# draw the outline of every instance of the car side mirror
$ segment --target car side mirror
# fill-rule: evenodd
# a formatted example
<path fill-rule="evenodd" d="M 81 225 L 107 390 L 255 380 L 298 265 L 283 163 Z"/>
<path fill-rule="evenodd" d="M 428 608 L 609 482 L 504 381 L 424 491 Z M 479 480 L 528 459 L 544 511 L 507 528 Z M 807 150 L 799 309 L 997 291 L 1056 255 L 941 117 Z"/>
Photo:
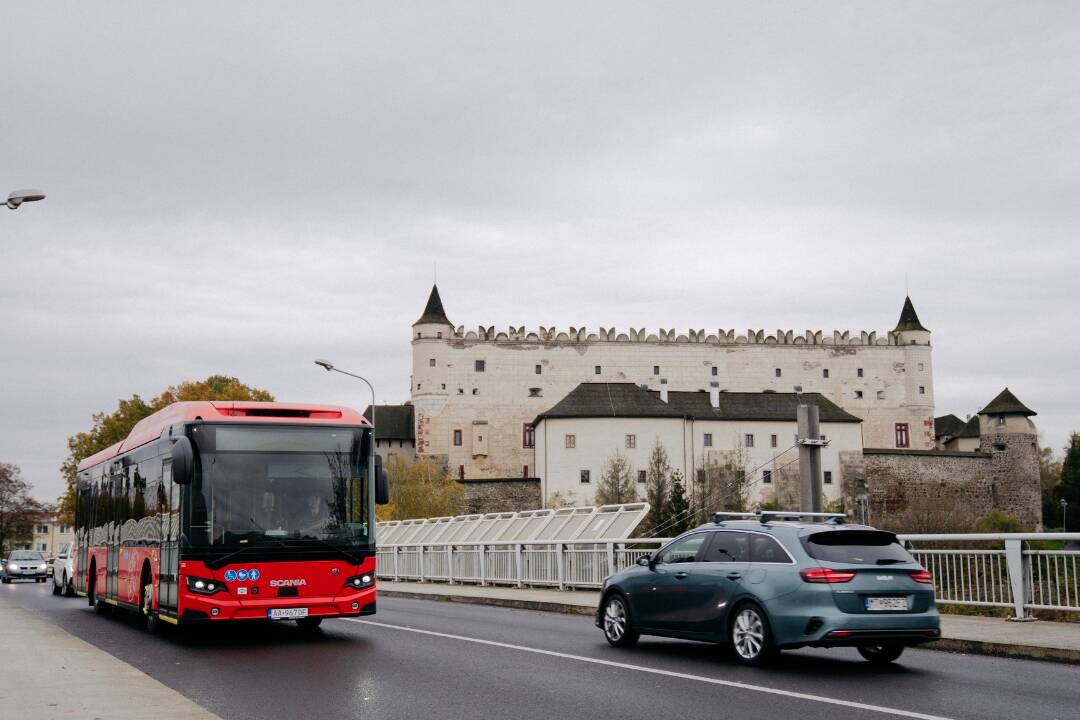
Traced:
<path fill-rule="evenodd" d="M 388 478 L 388 473 L 383 466 L 381 456 L 375 454 L 375 503 L 378 505 L 384 505 L 390 503 L 390 492 Z"/>
<path fill-rule="evenodd" d="M 647 567 L 652 567 L 652 562 L 651 555 L 646 555 L 639 558 L 636 562 L 637 565 Z"/>
<path fill-rule="evenodd" d="M 181 435 L 174 443 L 171 449 L 171 457 L 172 479 L 174 483 L 182 485 L 191 484 L 193 477 L 193 449 L 189 438 Z"/>

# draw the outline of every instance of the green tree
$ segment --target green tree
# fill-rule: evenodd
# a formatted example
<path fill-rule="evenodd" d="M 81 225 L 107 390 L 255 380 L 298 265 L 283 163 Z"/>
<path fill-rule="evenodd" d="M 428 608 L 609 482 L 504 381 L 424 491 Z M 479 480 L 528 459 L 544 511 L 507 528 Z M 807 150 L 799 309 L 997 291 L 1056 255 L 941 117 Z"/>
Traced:
<path fill-rule="evenodd" d="M 391 497 L 391 504 L 378 507 L 377 515 L 380 520 L 399 520 L 423 518 L 461 515 L 464 503 L 464 488 L 446 470 L 442 465 L 431 459 L 422 459 L 410 464 L 396 455 L 391 455 L 386 463 Z"/>
<path fill-rule="evenodd" d="M 45 508 L 29 495 L 31 485 L 22 478 L 20 468 L 14 464 L 0 463 L 0 556 L 6 557 L 8 552 L 17 546 L 30 543 L 33 536 L 33 523 L 37 514 L 43 512 Z"/>
<path fill-rule="evenodd" d="M 597 488 L 595 498 L 595 504 L 599 505 L 618 504 L 633 502 L 637 499 L 632 467 L 627 457 L 616 450 L 606 461 Z"/>
<path fill-rule="evenodd" d="M 1058 527 L 1062 521 L 1061 510 L 1059 500 L 1062 469 L 1062 462 L 1056 457 L 1052 447 L 1040 447 L 1038 459 L 1039 463 L 1042 506 L 1043 526 L 1049 528 Z"/>
<path fill-rule="evenodd" d="M 93 415 L 91 429 L 69 437 L 67 442 L 69 454 L 61 466 L 61 471 L 66 483 L 66 492 L 59 500 L 59 508 L 66 522 L 70 523 L 73 518 L 74 504 L 75 478 L 79 462 L 125 439 L 136 423 L 158 410 L 178 401 L 219 400 L 258 401 L 273 401 L 275 397 L 267 391 L 247 386 L 234 377 L 222 375 L 213 375 L 201 381 L 186 381 L 169 387 L 147 404 L 137 393 L 127 400 L 119 399 L 117 409 L 111 413 L 101 412 Z"/>
<path fill-rule="evenodd" d="M 1065 447 L 1066 453 L 1061 468 L 1061 479 L 1058 494 L 1059 500 L 1065 500 L 1067 504 L 1067 516 L 1066 521 L 1071 529 L 1080 525 L 1076 518 L 1080 510 L 1080 433 L 1075 432 L 1071 435 L 1069 444 Z"/>
<path fill-rule="evenodd" d="M 667 452 L 657 436 L 651 449 L 646 474 L 646 500 L 651 506 L 646 521 L 649 532 L 665 535 L 670 531 L 666 524 L 670 517 L 670 494 L 671 468 Z"/>
<path fill-rule="evenodd" d="M 692 519 L 690 512 L 690 505 L 686 490 L 684 479 L 681 471 L 675 470 L 671 476 L 671 489 L 669 506 L 670 516 L 670 530 L 667 534 L 675 536 L 689 529 Z"/>

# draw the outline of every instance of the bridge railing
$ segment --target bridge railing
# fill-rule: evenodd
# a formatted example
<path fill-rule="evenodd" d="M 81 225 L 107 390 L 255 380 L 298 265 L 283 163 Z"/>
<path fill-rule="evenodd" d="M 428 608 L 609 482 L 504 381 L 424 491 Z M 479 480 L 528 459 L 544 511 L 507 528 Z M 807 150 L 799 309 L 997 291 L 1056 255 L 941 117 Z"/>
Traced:
<path fill-rule="evenodd" d="M 1080 533 L 978 533 L 899 535 L 914 557 L 933 575 L 936 601 L 940 604 L 1011 608 L 1016 619 L 1029 618 L 1032 610 L 1080 611 L 1080 551 L 1034 549 L 1029 544 L 1047 541 L 1080 541 Z M 413 544 L 381 546 L 377 549 L 378 575 L 382 579 L 568 589 L 599 589 L 605 577 L 634 564 L 639 558 L 655 551 L 670 539 L 647 538 L 623 540 L 513 541 Z"/>

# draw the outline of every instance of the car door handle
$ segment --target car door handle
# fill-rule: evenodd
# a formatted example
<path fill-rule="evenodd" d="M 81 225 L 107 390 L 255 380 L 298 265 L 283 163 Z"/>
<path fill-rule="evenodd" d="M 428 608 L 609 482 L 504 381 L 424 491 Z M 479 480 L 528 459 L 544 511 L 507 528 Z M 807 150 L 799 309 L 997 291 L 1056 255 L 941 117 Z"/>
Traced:
<path fill-rule="evenodd" d="M 684 571 L 681 571 L 674 574 L 674 578 L 679 580 L 684 579 L 688 577 L 689 573 Z"/>
<path fill-rule="evenodd" d="M 730 572 L 726 575 L 727 579 L 736 580 L 741 578 L 742 574 L 739 572 Z"/>

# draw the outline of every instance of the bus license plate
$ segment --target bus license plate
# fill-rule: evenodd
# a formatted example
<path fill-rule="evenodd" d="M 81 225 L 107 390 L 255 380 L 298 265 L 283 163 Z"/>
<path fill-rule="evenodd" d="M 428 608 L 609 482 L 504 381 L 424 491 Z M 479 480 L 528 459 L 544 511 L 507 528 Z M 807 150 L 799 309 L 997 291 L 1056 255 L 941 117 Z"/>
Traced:
<path fill-rule="evenodd" d="M 308 617 L 308 608 L 276 608 L 268 610 L 268 618 L 274 620 L 295 619 Z"/>
<path fill-rule="evenodd" d="M 865 606 L 868 611 L 905 611 L 909 608 L 905 597 L 870 597 L 865 599 Z"/>

